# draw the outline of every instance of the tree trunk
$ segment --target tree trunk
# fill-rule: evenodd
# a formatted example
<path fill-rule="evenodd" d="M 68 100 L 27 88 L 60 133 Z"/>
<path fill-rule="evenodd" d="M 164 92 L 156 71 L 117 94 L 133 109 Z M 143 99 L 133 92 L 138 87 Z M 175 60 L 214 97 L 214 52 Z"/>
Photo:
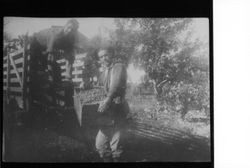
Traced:
<path fill-rule="evenodd" d="M 164 83 L 168 82 L 165 80 L 160 82 L 156 82 L 154 79 L 153 83 L 154 91 L 157 96 L 160 96 L 162 94 L 162 90 Z"/>

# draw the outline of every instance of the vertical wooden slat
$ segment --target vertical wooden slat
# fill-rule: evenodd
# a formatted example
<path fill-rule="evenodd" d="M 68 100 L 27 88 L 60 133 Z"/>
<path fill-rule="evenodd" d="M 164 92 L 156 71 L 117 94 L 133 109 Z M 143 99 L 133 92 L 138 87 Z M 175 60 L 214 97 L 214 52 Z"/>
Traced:
<path fill-rule="evenodd" d="M 17 69 L 14 61 L 11 55 L 9 58 L 12 65 L 14 69 L 14 73 L 15 72 L 21 86 L 22 87 L 23 87 L 22 80 L 19 73 Z"/>
<path fill-rule="evenodd" d="M 7 86 L 6 84 L 7 89 L 6 94 L 7 104 L 9 104 L 9 100 L 10 88 L 10 63 L 9 54 L 7 54 Z"/>
<path fill-rule="evenodd" d="M 23 66 L 22 80 L 22 84 L 23 86 L 22 91 L 23 107 L 24 111 L 27 112 L 28 110 L 28 104 L 29 100 L 28 102 L 27 89 L 27 69 L 28 71 L 27 65 L 28 67 L 27 60 L 28 55 L 27 48 L 27 42 L 25 38 L 24 45 L 23 60 L 23 64 L 22 68 Z"/>

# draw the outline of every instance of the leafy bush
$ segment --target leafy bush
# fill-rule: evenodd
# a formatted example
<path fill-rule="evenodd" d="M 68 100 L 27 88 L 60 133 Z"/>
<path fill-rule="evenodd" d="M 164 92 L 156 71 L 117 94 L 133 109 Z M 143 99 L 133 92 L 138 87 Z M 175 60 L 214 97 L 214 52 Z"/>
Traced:
<path fill-rule="evenodd" d="M 169 105 L 169 110 L 174 110 L 180 112 L 182 117 L 182 119 L 189 110 L 200 110 L 205 111 L 208 116 L 209 114 L 209 91 L 208 84 L 206 83 L 195 84 L 193 83 L 176 82 L 175 84 L 169 85 L 166 84 L 163 89 L 163 100 L 167 102 Z"/>

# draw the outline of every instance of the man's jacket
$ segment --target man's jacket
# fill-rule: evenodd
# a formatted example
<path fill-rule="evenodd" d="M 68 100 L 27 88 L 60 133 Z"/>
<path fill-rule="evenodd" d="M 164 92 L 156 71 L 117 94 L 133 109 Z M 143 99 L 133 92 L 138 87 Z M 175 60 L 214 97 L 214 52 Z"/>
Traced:
<path fill-rule="evenodd" d="M 105 91 L 108 97 L 110 97 L 111 99 L 118 98 L 116 97 L 124 98 L 126 93 L 127 74 L 126 66 L 124 64 L 120 63 L 117 63 L 107 69 L 105 73 Z"/>
<path fill-rule="evenodd" d="M 122 63 L 115 63 L 115 64 L 108 68 L 105 73 L 105 79 L 104 84 L 106 95 L 106 96 L 111 98 L 112 102 L 107 111 L 102 114 L 103 116 L 108 116 L 108 118 L 106 118 L 107 123 L 109 123 L 109 118 L 113 120 L 118 124 L 122 124 L 126 118 L 127 115 L 129 111 L 129 107 L 127 102 L 125 99 L 126 90 L 127 78 L 127 73 L 126 66 Z M 103 123 L 105 126 L 105 122 L 104 120 Z M 104 118 L 105 121 L 105 117 Z"/>

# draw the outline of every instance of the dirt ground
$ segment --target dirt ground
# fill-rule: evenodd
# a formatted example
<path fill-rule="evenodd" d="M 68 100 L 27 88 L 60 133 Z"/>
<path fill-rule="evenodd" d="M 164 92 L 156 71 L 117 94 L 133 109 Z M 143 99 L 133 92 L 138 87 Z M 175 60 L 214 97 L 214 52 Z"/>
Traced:
<path fill-rule="evenodd" d="M 19 125 L 15 122 L 8 122 L 8 132 L 3 136 L 5 137 L 4 154 L 4 160 L 8 162 L 56 162 L 102 162 L 95 150 L 95 139 L 98 129 L 96 126 L 88 126 L 80 127 L 77 125 L 77 121 L 75 113 L 69 112 L 62 115 L 58 114 L 44 113 L 44 109 L 40 109 L 40 111 L 34 111 L 33 119 L 29 119 L 30 123 Z M 176 118 L 162 117 L 163 121 L 169 122 L 167 124 L 163 124 L 158 127 L 148 125 L 148 120 L 146 124 L 141 124 L 134 120 L 130 122 L 126 131 L 123 136 L 123 141 L 122 141 L 124 152 L 120 162 L 188 162 L 211 161 L 210 140 L 207 136 L 211 130 L 206 129 L 197 135 L 192 132 L 183 130 L 188 126 L 187 123 L 181 122 L 186 127 L 180 127 L 180 123 L 171 123 L 172 120 L 176 120 Z M 152 100 L 139 102 L 134 101 L 134 104 L 130 103 L 132 111 L 138 114 L 139 118 L 143 118 L 139 115 L 146 115 L 146 111 L 142 111 Z M 204 125 L 209 128 L 209 124 L 203 124 L 201 130 L 204 130 Z M 156 118 L 155 123 L 157 124 L 162 123 Z M 11 115 L 8 120 L 5 116 L 5 122 L 12 118 Z M 192 127 L 198 128 L 197 123 Z M 174 127 L 169 127 L 172 126 L 177 125 Z"/>
<path fill-rule="evenodd" d="M 24 126 L 16 126 L 12 128 L 11 138 L 7 140 L 5 159 L 6 161 L 15 162 L 101 162 L 101 161 L 94 148 L 94 139 L 97 132 L 96 128 L 89 129 L 89 134 L 79 131 L 73 134 L 66 134 L 61 131 L 51 128 L 44 128 L 40 129 L 34 128 L 28 128 Z M 179 141 L 174 142 L 176 143 L 168 144 L 164 143 L 155 139 L 151 139 L 134 133 L 132 129 L 129 129 L 124 135 L 124 139 L 123 143 L 124 151 L 122 162 L 150 162 L 154 161 L 158 162 L 165 161 L 163 162 L 174 161 L 210 161 L 210 148 L 205 141 L 194 139 Z M 192 144 L 196 144 L 196 148 L 192 148 Z"/>

